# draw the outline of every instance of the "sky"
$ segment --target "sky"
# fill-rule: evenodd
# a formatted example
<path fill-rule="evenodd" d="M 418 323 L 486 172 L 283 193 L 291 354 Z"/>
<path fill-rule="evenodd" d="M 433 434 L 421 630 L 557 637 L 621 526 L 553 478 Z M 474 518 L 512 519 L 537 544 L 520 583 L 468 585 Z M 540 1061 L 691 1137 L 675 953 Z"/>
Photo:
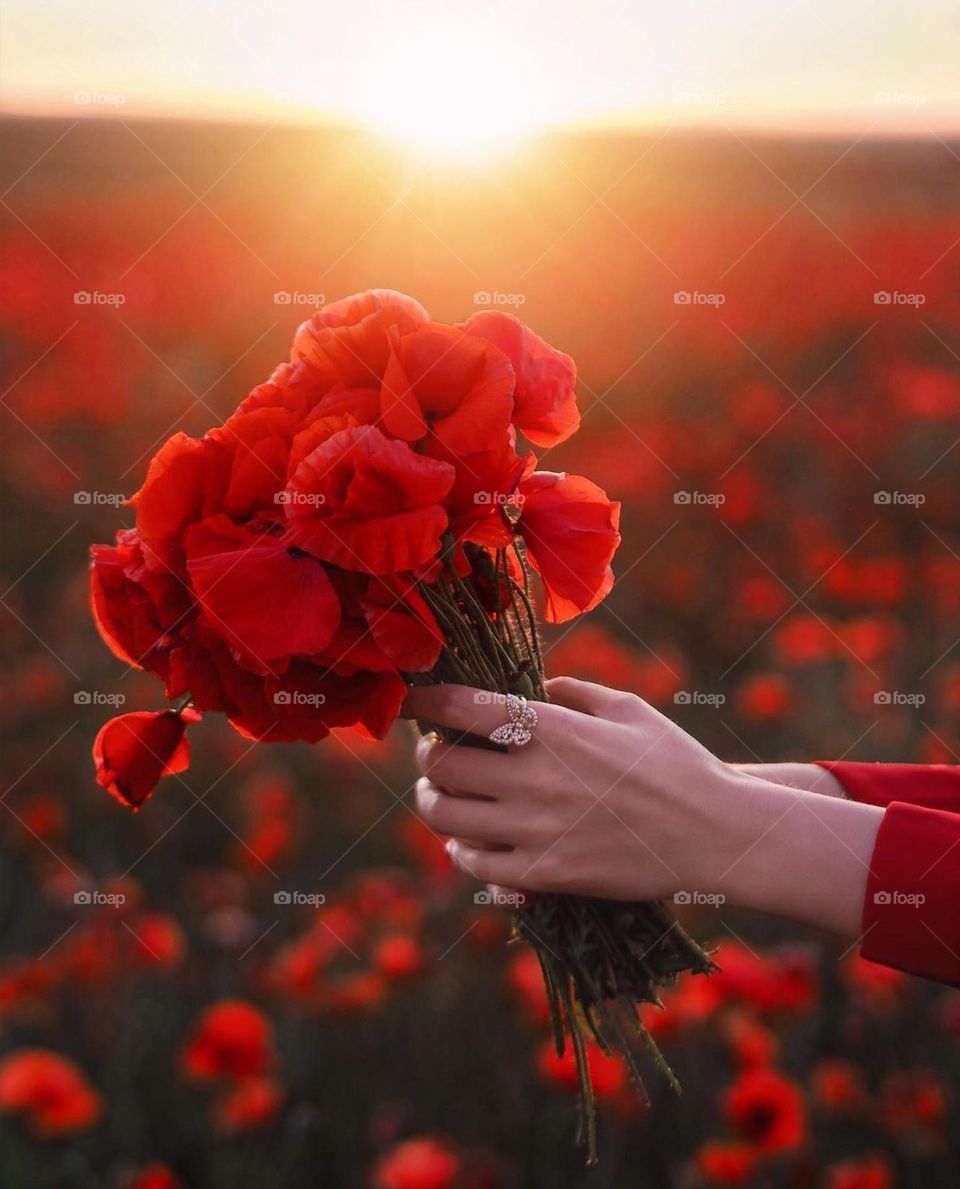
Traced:
<path fill-rule="evenodd" d="M 805 130 L 846 128 L 915 133 L 957 131 L 960 123 L 960 5 L 946 0 L 672 0 L 654 5 L 638 0 L 471 0 L 342 0 L 310 0 L 3 0 L 0 57 L 3 105 L 6 111 L 129 116 L 147 114 L 275 120 L 357 121 L 427 142 L 466 143 L 569 123 L 644 125 L 673 122 L 769 125 Z"/>

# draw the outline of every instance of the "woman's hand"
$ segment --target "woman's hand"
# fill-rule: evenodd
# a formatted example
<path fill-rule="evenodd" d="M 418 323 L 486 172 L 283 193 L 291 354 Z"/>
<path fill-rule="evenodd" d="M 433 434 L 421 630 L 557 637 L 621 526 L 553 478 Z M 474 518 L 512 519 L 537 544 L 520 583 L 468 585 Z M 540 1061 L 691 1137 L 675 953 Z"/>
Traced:
<path fill-rule="evenodd" d="M 736 789 L 747 782 L 673 723 L 635 696 L 562 676 L 547 683 L 550 703 L 536 703 L 539 719 L 532 742 L 507 754 L 442 743 L 434 737 L 419 742 L 416 756 L 425 776 L 417 785 L 417 804 L 423 819 L 436 831 L 453 836 L 452 858 L 480 879 L 525 890 L 548 890 L 627 899 L 661 898 L 688 889 L 716 889 L 723 873 L 741 854 L 739 831 L 717 829 L 720 821 L 728 824 L 737 807 Z M 450 685 L 417 688 L 409 695 L 404 712 L 447 726 L 484 735 L 507 719 L 503 697 Z"/>
<path fill-rule="evenodd" d="M 416 754 L 424 777 L 417 784 L 418 811 L 430 827 L 450 837 L 453 861 L 481 881 L 526 891 L 546 891 L 635 900 L 667 898 L 684 892 L 778 912 L 856 936 L 867 869 L 880 814 L 875 809 L 769 781 L 722 762 L 675 724 L 634 695 L 563 677 L 547 682 L 550 703 L 536 703 L 539 721 L 530 744 L 504 753 L 422 739 Z M 467 687 L 449 685 L 415 688 L 408 696 L 403 713 L 461 731 L 485 735 L 508 719 L 502 697 Z"/>

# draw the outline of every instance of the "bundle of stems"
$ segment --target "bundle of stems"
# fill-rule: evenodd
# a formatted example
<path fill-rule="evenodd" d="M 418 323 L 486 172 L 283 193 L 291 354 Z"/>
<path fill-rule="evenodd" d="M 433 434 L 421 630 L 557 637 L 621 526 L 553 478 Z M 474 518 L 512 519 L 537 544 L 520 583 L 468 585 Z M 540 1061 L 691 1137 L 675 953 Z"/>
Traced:
<path fill-rule="evenodd" d="M 587 1058 L 587 1039 L 592 1039 L 605 1053 L 623 1056 L 642 1098 L 648 1098 L 633 1050 L 643 1045 L 674 1091 L 680 1092 L 679 1083 L 639 1016 L 638 1003 L 662 1005 L 658 991 L 673 984 L 683 971 L 707 974 L 716 969 L 707 952 L 691 939 L 661 902 L 629 902 L 556 894 L 540 894 L 514 914 L 513 939 L 528 943 L 537 955 L 545 983 L 557 1052 L 562 1057 L 569 1042 L 575 1055 L 579 1092 L 578 1143 L 585 1146 L 588 1165 L 597 1162 L 596 1112 Z M 522 537 L 515 533 L 512 545 L 493 554 L 477 546 L 465 546 L 471 570 L 463 576 L 454 564 L 454 538 L 445 539 L 439 576 L 419 588 L 444 633 L 445 645 L 431 673 L 408 675 L 411 683 L 460 683 L 499 694 L 517 693 L 532 701 L 546 701 L 543 658 Z M 435 732 L 449 742 L 501 749 L 488 739 L 420 721 L 421 733 Z"/>

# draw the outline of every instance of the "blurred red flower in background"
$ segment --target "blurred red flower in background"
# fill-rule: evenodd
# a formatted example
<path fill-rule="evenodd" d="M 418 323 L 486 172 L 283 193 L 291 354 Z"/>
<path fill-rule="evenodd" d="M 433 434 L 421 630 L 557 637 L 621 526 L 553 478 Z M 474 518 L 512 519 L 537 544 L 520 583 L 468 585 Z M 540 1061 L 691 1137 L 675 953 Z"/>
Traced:
<path fill-rule="evenodd" d="M 824 1189 L 894 1189 L 896 1182 L 894 1167 L 888 1159 L 878 1154 L 850 1160 L 832 1166 L 827 1169 L 824 1182 Z"/>
<path fill-rule="evenodd" d="M 749 1144 L 735 1141 L 719 1141 L 705 1144 L 697 1151 L 696 1164 L 707 1184 L 736 1186 L 745 1184 L 751 1176 L 757 1163 L 757 1150 Z"/>
<path fill-rule="evenodd" d="M 453 1149 L 439 1139 L 417 1138 L 405 1141 L 380 1158 L 373 1172 L 373 1184 L 376 1189 L 454 1189 L 462 1170 L 462 1162 Z"/>
<path fill-rule="evenodd" d="M 794 1081 L 770 1069 L 761 1067 L 748 1070 L 726 1092 L 724 1103 L 725 1114 L 735 1129 L 765 1154 L 795 1151 L 806 1139 L 806 1110 L 802 1092 Z"/>
<path fill-rule="evenodd" d="M 9 1054 L 0 1061 L 0 1112 L 22 1114 L 29 1128 L 40 1136 L 54 1136 L 83 1131 L 95 1124 L 103 1113 L 103 1101 L 100 1094 L 92 1088 L 76 1065 L 65 1057 L 45 1049 L 22 1049 Z"/>
<path fill-rule="evenodd" d="M 275 1079 L 267 1077 L 243 1077 L 222 1093 L 214 1104 L 213 1118 L 217 1126 L 226 1131 L 242 1131 L 255 1129 L 266 1125 L 277 1116 L 283 1101 L 283 1090 Z"/>
<path fill-rule="evenodd" d="M 258 1076 L 272 1068 L 276 1061 L 272 1025 L 262 1011 L 250 1003 L 238 1000 L 226 1000 L 206 1008 L 195 1023 L 182 1057 L 184 1071 L 191 1079 L 202 1082 Z"/>

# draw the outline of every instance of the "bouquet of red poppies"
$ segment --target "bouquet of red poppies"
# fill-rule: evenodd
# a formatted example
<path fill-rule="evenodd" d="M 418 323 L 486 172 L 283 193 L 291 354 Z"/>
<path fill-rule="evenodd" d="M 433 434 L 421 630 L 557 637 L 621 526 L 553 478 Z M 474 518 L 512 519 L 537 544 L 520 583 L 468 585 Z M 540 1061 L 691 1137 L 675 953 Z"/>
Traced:
<path fill-rule="evenodd" d="M 162 776 L 184 770 L 189 758 L 185 727 L 205 712 L 221 711 L 245 737 L 260 741 L 317 741 L 345 726 L 379 739 L 393 723 L 411 683 L 453 682 L 534 700 L 546 697 L 536 606 L 549 622 L 562 622 L 597 605 L 613 585 L 611 561 L 619 542 L 619 506 L 588 478 L 539 470 L 533 447 L 550 448 L 578 428 L 574 363 L 508 314 L 481 311 L 459 326 L 435 323 L 414 299 L 376 289 L 323 307 L 296 332 L 290 359 L 247 396 L 228 420 L 199 439 L 176 433 L 158 451 L 132 504 L 137 525 L 92 550 L 92 606 L 103 639 L 124 662 L 156 673 L 177 709 L 123 714 L 103 727 L 93 747 L 99 782 L 126 805 L 138 810 Z M 516 915 L 516 934 L 534 947 L 542 964 L 559 1052 L 572 1042 L 580 1074 L 582 1119 L 590 1158 L 596 1153 L 585 1035 L 632 1059 L 627 1027 L 644 1039 L 666 1069 L 637 1015 L 637 1002 L 658 1002 L 658 988 L 684 970 L 710 971 L 710 960 L 658 904 L 629 904 L 545 894 Z"/>

